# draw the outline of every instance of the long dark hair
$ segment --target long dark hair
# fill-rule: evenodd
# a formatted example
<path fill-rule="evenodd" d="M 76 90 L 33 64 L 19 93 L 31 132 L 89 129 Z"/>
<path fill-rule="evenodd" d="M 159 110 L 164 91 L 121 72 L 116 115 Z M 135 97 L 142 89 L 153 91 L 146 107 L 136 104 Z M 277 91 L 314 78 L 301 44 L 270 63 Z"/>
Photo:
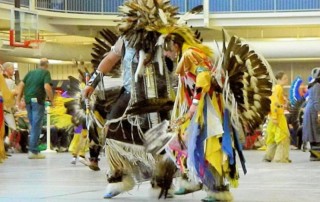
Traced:
<path fill-rule="evenodd" d="M 181 52 L 184 41 L 185 42 L 184 38 L 179 35 L 180 34 L 169 34 L 165 39 L 163 49 L 164 47 L 164 50 L 168 51 L 172 50 L 174 44 L 177 44 L 180 50 L 179 54 L 179 58 L 181 58 L 182 50 Z"/>

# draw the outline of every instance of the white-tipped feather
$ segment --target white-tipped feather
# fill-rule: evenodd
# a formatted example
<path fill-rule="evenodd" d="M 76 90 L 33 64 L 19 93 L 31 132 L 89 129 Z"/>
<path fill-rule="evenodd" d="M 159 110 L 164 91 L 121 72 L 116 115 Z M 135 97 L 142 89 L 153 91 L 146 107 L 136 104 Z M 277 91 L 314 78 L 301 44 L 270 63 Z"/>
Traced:
<path fill-rule="evenodd" d="M 133 10 L 127 6 L 119 6 L 118 9 L 119 7 L 119 12 L 128 13 L 131 11 L 129 10 Z"/>
<path fill-rule="evenodd" d="M 137 69 L 135 73 L 135 82 L 139 81 L 138 80 L 139 75 L 142 75 L 144 68 L 144 63 L 143 65 L 145 58 L 146 60 L 146 55 L 144 51 L 142 50 L 140 50 L 139 53 L 139 60 Z"/>
<path fill-rule="evenodd" d="M 244 104 L 245 108 L 249 108 L 248 98 L 247 91 L 245 90 L 243 90 L 243 92 Z"/>
<path fill-rule="evenodd" d="M 251 105 L 250 108 L 253 112 L 256 112 L 257 111 L 257 107 L 255 105 Z"/>
<path fill-rule="evenodd" d="M 261 109 L 261 105 L 259 101 L 254 101 L 254 105 L 257 109 Z"/>
<path fill-rule="evenodd" d="M 168 20 L 166 15 L 162 9 L 158 9 L 159 13 L 159 16 L 161 20 L 165 25 L 168 24 Z"/>
<path fill-rule="evenodd" d="M 163 34 L 164 35 L 160 35 L 157 41 L 156 46 L 163 46 L 165 38 L 167 35 Z"/>
<path fill-rule="evenodd" d="M 252 76 L 254 75 L 254 72 L 251 65 L 248 65 L 247 67 L 249 75 Z"/>
<path fill-rule="evenodd" d="M 255 93 L 259 93 L 260 90 L 259 89 L 256 85 L 253 89 Z"/>
<path fill-rule="evenodd" d="M 252 119 L 254 116 L 254 112 L 251 110 L 249 109 L 243 113 L 246 118 L 248 119 Z"/>
<path fill-rule="evenodd" d="M 198 6 L 193 8 L 189 11 L 185 13 L 185 14 L 181 16 L 177 22 L 177 24 L 182 25 L 183 25 L 190 19 L 197 14 L 198 14 L 203 11 L 203 6 L 199 6 L 201 5 Z"/>
<path fill-rule="evenodd" d="M 218 60 L 216 64 L 217 68 L 215 70 L 213 75 L 215 79 L 218 83 L 221 88 L 223 88 L 223 82 L 224 72 L 222 67 L 223 61 L 223 55 L 222 55 L 219 60 Z"/>
<path fill-rule="evenodd" d="M 258 79 L 254 76 L 251 76 L 250 79 L 250 86 L 253 88 L 257 86 Z"/>
<path fill-rule="evenodd" d="M 247 89 L 249 85 L 249 82 L 247 80 L 243 80 L 244 88 L 245 89 Z"/>
<path fill-rule="evenodd" d="M 239 64 L 243 64 L 243 61 L 239 55 L 235 55 L 235 57 L 236 59 Z"/>
<path fill-rule="evenodd" d="M 253 99 L 254 97 L 254 100 L 260 101 L 261 99 L 261 95 L 257 94 L 254 94 Z"/>
<path fill-rule="evenodd" d="M 154 2 L 153 0 L 148 0 L 147 3 L 147 7 L 150 8 L 154 8 L 155 7 Z"/>

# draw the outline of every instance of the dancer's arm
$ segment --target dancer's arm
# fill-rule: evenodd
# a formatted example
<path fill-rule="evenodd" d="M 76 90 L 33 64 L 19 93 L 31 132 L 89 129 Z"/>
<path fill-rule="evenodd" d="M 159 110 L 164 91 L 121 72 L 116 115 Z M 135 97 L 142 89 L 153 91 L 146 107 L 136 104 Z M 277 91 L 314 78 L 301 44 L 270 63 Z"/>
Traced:
<path fill-rule="evenodd" d="M 110 72 L 120 59 L 121 59 L 123 46 L 123 40 L 124 39 L 120 38 L 118 40 L 112 48 L 110 52 L 106 55 L 100 63 L 96 71 L 91 77 L 87 85 L 83 90 L 82 92 L 84 97 L 86 98 L 90 96 L 93 92 L 95 88 L 99 82 L 100 76 L 98 75 L 103 74 Z"/>

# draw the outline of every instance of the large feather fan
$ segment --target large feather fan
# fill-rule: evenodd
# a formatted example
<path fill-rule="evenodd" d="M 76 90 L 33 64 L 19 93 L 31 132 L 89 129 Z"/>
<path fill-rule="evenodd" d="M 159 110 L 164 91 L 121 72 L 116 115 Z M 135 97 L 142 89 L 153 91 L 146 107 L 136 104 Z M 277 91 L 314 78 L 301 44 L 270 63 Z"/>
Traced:
<path fill-rule="evenodd" d="M 271 102 L 269 98 L 272 94 L 273 78 L 272 70 L 264 58 L 253 50 L 239 38 L 236 36 L 232 36 L 229 41 L 228 45 L 224 47 L 223 60 L 222 65 L 226 78 L 224 86 L 225 104 L 235 116 L 239 116 L 239 120 L 245 125 L 247 129 L 251 131 L 257 128 L 265 119 L 265 118 L 270 111 L 270 104 Z"/>
<path fill-rule="evenodd" d="M 104 123 L 103 122 L 100 117 L 105 118 L 110 105 L 117 99 L 120 93 L 121 87 L 117 86 L 105 89 L 101 89 L 97 88 L 91 99 L 89 103 L 86 103 L 81 94 L 81 82 L 75 78 L 69 75 L 69 87 L 67 91 L 68 95 L 75 99 L 64 104 L 67 109 L 67 114 L 72 115 L 72 121 L 75 125 L 79 125 L 85 123 L 88 119 L 88 118 L 92 121 L 96 122 L 97 125 L 102 127 Z M 86 107 L 89 107 L 90 111 L 86 113 Z M 99 117 L 95 112 L 95 111 L 99 113 Z"/>
<path fill-rule="evenodd" d="M 74 99 L 70 101 L 65 103 L 64 105 L 67 110 L 66 113 L 71 115 L 72 117 L 72 123 L 75 125 L 80 125 L 84 123 L 85 123 L 86 118 L 85 111 L 85 105 L 84 100 L 81 99 L 81 82 L 77 79 L 71 76 L 69 76 L 69 86 L 66 93 L 68 97 L 74 98 Z"/>
<path fill-rule="evenodd" d="M 110 52 L 111 48 L 116 42 L 118 38 L 118 37 L 115 33 L 108 29 L 104 29 L 99 32 L 100 37 L 95 37 L 95 43 L 93 43 L 92 53 L 91 54 L 92 58 L 91 62 L 93 66 L 94 69 L 97 69 L 99 64 L 106 55 Z M 119 78 L 121 75 L 120 60 L 107 75 L 112 77 L 115 78 Z"/>

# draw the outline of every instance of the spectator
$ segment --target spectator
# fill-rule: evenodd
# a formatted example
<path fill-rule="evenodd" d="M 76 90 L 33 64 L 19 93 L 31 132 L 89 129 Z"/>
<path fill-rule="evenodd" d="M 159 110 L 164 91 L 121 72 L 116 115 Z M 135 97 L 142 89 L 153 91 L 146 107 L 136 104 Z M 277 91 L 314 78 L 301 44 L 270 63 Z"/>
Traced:
<path fill-rule="evenodd" d="M 9 62 L 7 62 L 3 64 L 3 75 L 5 78 L 6 83 L 8 87 L 11 91 L 14 91 L 16 87 L 16 86 L 15 82 L 13 78 L 15 71 L 13 63 Z"/>
<path fill-rule="evenodd" d="M 42 126 L 45 110 L 45 99 L 47 94 L 49 100 L 52 104 L 53 98 L 53 94 L 51 86 L 51 76 L 49 71 L 47 70 L 49 63 L 47 58 L 42 58 L 40 61 L 40 65 L 37 69 L 30 71 L 20 83 L 18 92 L 17 101 L 20 102 L 23 94 L 24 94 L 26 105 L 29 122 L 31 126 L 30 133 L 29 148 L 29 152 L 28 159 L 42 159 L 46 157 L 39 153 L 37 146 Z"/>
<path fill-rule="evenodd" d="M 14 104 L 14 98 L 12 93 L 8 88 L 5 82 L 5 80 L 2 74 L 0 74 L 0 163 L 2 163 L 7 157 L 5 152 L 4 143 L 4 123 L 3 119 L 4 108 L 2 107 L 12 107 Z"/>
<path fill-rule="evenodd" d="M 5 81 L 10 91 L 15 95 L 16 95 L 16 85 L 14 80 L 13 79 L 13 78 L 15 71 L 13 63 L 9 62 L 7 62 L 3 64 L 3 75 L 5 79 Z M 4 116 L 6 125 L 5 126 L 5 135 L 9 140 L 9 129 L 11 130 L 11 134 L 14 135 L 16 130 L 16 126 L 14 117 L 14 113 L 15 109 L 12 107 L 10 108 L 5 108 L 5 114 Z M 13 139 L 11 136 L 10 139 Z"/>
<path fill-rule="evenodd" d="M 310 152 L 310 161 L 320 161 L 320 130 L 319 123 L 320 101 L 320 68 L 314 68 L 312 71 L 312 80 L 310 81 L 309 88 L 308 93 L 309 91 L 309 97 L 307 101 L 307 106 L 306 104 L 303 120 L 303 141 L 306 142 L 310 142 L 311 149 Z"/>

